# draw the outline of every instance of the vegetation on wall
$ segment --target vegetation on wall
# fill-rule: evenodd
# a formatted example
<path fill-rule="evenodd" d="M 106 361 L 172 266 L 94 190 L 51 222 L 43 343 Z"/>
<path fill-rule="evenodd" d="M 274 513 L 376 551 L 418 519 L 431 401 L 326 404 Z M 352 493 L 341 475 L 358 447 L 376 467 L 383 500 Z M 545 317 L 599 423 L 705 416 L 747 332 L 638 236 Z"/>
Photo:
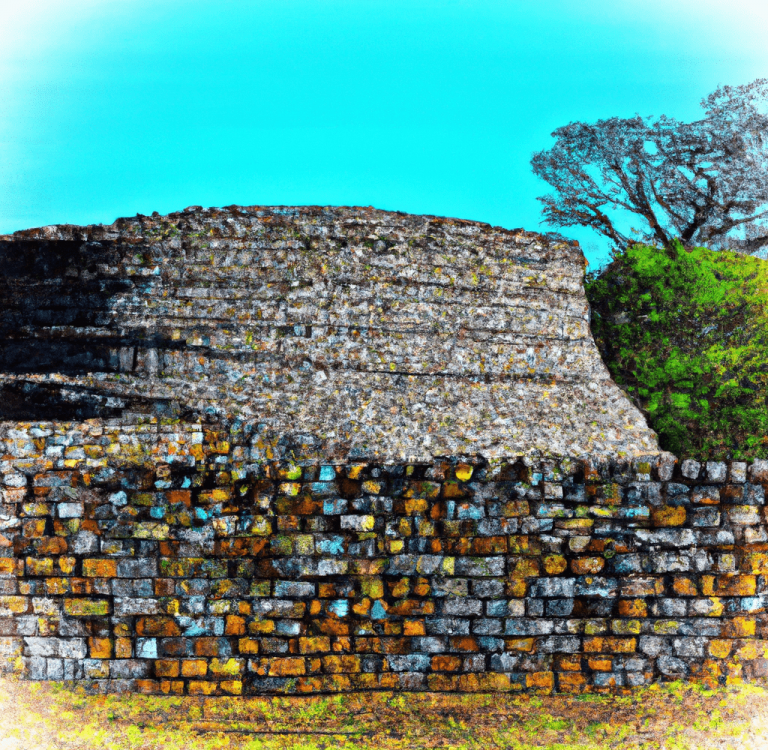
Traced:
<path fill-rule="evenodd" d="M 586 292 L 592 307 L 592 329 L 597 345 L 614 379 L 646 414 L 651 427 L 658 433 L 662 447 L 680 456 L 714 459 L 768 457 L 768 406 L 766 402 L 768 375 L 768 261 L 733 252 L 684 247 L 674 242 L 667 249 L 637 244 L 614 256 L 613 263 L 586 278 Z"/>

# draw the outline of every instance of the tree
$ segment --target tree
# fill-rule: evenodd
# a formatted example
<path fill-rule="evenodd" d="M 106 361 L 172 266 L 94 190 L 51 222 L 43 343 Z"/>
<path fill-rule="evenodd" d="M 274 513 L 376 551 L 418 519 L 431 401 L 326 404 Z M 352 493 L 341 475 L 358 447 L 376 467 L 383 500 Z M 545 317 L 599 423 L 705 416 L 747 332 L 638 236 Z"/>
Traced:
<path fill-rule="evenodd" d="M 761 107 L 768 101 L 768 79 L 759 79 L 742 86 L 722 86 L 701 101 L 706 117 L 688 124 L 669 117 L 612 118 L 591 123 L 573 122 L 552 132 L 557 143 L 549 150 L 535 152 L 531 161 L 533 172 L 553 187 L 556 193 L 540 197 L 545 222 L 561 227 L 588 226 L 612 240 L 618 250 L 640 241 L 668 246 L 677 238 L 686 246 L 701 245 L 753 253 L 768 245 L 768 116 Z M 633 237 L 621 230 L 612 214 L 628 212 L 642 219 L 643 229 Z"/>

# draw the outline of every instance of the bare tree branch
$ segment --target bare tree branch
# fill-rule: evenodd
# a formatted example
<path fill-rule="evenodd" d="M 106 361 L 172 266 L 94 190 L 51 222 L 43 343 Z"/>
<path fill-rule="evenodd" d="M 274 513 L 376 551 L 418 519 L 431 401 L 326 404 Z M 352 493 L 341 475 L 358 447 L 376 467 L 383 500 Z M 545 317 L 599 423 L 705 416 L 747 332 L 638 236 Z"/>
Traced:
<path fill-rule="evenodd" d="M 632 242 L 611 213 L 620 210 L 640 216 L 646 227 L 646 237 L 667 246 L 677 237 L 686 245 L 709 242 L 747 252 L 756 252 L 768 245 L 768 112 L 768 79 L 759 79 L 742 86 L 721 86 L 701 102 L 706 117 L 688 124 L 663 115 L 655 120 L 638 116 L 629 119 L 613 118 L 592 123 L 573 122 L 554 131 L 555 144 L 551 149 L 534 153 L 531 162 L 533 173 L 553 186 L 555 193 L 540 197 L 545 221 L 558 226 L 588 226 L 607 237 L 620 249 Z"/>

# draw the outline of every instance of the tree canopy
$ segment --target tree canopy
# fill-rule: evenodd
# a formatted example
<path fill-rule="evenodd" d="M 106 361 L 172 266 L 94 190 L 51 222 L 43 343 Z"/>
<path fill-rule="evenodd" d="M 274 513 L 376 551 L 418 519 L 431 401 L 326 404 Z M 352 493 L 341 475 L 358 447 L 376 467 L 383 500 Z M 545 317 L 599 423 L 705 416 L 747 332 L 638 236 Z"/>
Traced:
<path fill-rule="evenodd" d="M 587 275 L 586 291 L 592 310 L 591 328 L 598 348 L 615 381 L 644 413 L 659 437 L 661 447 L 680 456 L 712 460 L 768 457 L 768 411 L 765 404 L 768 381 L 768 262 L 736 252 L 681 247 L 679 241 L 666 248 L 637 244 L 616 255 L 613 261 L 600 271 Z"/>
<path fill-rule="evenodd" d="M 758 79 L 743 86 L 721 86 L 700 102 L 706 116 L 689 124 L 666 116 L 622 118 L 615 117 L 593 123 L 573 122 L 554 131 L 555 146 L 535 153 L 531 162 L 534 173 L 554 187 L 555 193 L 540 197 L 545 222 L 559 227 L 588 226 L 609 238 L 619 250 L 639 241 L 669 246 L 676 239 L 688 247 L 728 248 L 753 254 L 768 245 L 768 114 L 764 113 L 768 97 L 768 79 Z M 641 227 L 628 232 L 621 225 L 622 214 L 639 218 Z"/>

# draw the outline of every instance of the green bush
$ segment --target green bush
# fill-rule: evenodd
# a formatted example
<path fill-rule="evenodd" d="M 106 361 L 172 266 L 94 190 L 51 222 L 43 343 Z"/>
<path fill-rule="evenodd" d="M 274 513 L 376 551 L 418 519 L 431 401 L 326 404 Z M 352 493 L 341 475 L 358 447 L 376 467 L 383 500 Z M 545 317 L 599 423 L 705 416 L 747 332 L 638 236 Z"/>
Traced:
<path fill-rule="evenodd" d="M 587 276 L 586 291 L 592 308 L 592 333 L 614 379 L 645 413 L 652 428 L 658 433 L 661 446 L 679 456 L 715 459 L 768 457 L 768 407 L 766 403 L 768 376 L 768 262 L 742 254 L 698 248 L 687 250 L 678 244 L 668 249 L 636 245 L 619 254 L 605 269 Z"/>

